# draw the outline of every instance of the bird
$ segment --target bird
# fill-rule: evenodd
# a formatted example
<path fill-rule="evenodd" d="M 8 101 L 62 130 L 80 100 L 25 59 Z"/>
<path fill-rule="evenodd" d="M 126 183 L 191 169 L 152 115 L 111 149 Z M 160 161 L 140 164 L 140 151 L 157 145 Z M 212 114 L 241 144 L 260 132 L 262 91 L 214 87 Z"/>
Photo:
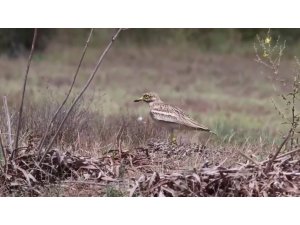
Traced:
<path fill-rule="evenodd" d="M 176 143 L 176 139 L 174 135 L 174 130 L 195 130 L 208 132 L 216 135 L 212 130 L 207 127 L 200 124 L 194 120 L 181 109 L 177 107 L 164 103 L 156 92 L 148 92 L 143 94 L 140 98 L 134 100 L 134 102 L 145 102 L 149 104 L 150 110 L 150 114 L 151 118 L 161 126 L 165 127 L 171 132 L 170 139 L 170 143 Z"/>

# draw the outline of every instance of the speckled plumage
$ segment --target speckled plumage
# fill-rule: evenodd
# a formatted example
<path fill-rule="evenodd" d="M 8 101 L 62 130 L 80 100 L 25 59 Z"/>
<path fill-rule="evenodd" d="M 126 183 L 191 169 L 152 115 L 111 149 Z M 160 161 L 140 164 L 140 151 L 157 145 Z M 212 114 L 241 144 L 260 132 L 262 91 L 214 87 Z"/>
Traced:
<path fill-rule="evenodd" d="M 154 121 L 159 123 L 159 124 L 164 126 L 171 130 L 175 129 L 179 129 L 198 130 L 205 131 L 213 133 L 210 129 L 200 124 L 191 118 L 182 110 L 178 108 L 165 103 L 164 103 L 156 93 L 150 92 L 151 93 L 146 93 L 139 99 L 135 100 L 136 102 L 141 101 L 143 101 L 149 103 L 150 110 L 150 114 Z"/>

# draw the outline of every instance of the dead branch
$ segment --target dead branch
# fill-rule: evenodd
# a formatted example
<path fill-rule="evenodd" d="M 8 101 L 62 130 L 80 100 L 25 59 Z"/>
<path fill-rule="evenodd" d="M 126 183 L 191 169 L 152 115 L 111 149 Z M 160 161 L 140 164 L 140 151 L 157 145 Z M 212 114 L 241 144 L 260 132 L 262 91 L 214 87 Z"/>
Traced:
<path fill-rule="evenodd" d="M 31 63 L 33 54 L 35 47 L 36 40 L 37 34 L 37 28 L 34 29 L 34 34 L 31 49 L 28 60 L 27 64 L 27 68 L 25 73 L 23 86 L 21 102 L 19 111 L 19 115 L 17 129 L 16 135 L 15 148 L 16 149 L 18 148 L 19 134 L 21 126 L 22 115 L 23 109 L 24 99 L 26 88 L 27 79 Z"/>
<path fill-rule="evenodd" d="M 293 150 L 286 153 L 282 154 L 277 157 L 277 159 L 279 159 L 292 154 L 297 152 L 300 151 L 300 148 Z M 263 161 L 259 163 L 262 164 L 266 163 L 270 161 L 270 159 L 266 160 Z"/>
<path fill-rule="evenodd" d="M 250 161 L 257 166 L 260 164 L 253 159 L 245 154 L 239 150 L 238 149 L 238 153 L 245 158 Z"/>
<path fill-rule="evenodd" d="M 266 168 L 266 172 L 268 172 L 273 163 L 276 159 L 281 150 L 291 136 L 292 132 L 293 132 L 293 128 L 291 129 L 290 130 L 288 134 L 284 140 L 278 148 L 276 152 L 269 162 Z"/>
<path fill-rule="evenodd" d="M 86 41 L 85 47 L 84 48 L 78 65 L 73 77 L 73 81 L 72 82 L 69 90 L 65 98 L 62 103 L 58 108 L 51 119 L 47 126 L 46 131 L 45 131 L 41 140 L 37 148 L 38 150 L 38 154 L 40 155 L 45 139 L 47 136 L 49 132 L 50 128 L 52 124 L 55 120 L 58 114 L 67 101 L 73 88 L 75 82 L 79 71 L 83 60 L 85 56 L 86 52 L 87 49 L 93 32 L 93 28 L 92 28 Z"/>
<path fill-rule="evenodd" d="M 277 158 L 281 158 L 294 153 L 300 151 L 300 148 L 293 150 L 278 156 Z"/>
<path fill-rule="evenodd" d="M 8 139 L 9 151 L 12 152 L 13 150 L 13 146 L 12 148 L 13 143 L 12 139 L 11 126 L 10 116 L 8 107 L 7 100 L 6 96 L 3 96 L 3 101 L 4 109 L 6 116 L 7 123 L 8 135 Z"/>
<path fill-rule="evenodd" d="M 61 181 L 62 184 L 77 184 L 90 185 L 105 186 L 103 187 L 107 186 L 107 184 L 99 183 L 100 182 L 85 181 Z"/>
<path fill-rule="evenodd" d="M 41 163 L 48 152 L 51 148 L 54 143 L 54 142 L 66 120 L 72 110 L 78 101 L 89 86 L 99 68 L 104 58 L 121 31 L 123 30 L 120 27 L 114 35 L 109 43 L 101 55 L 94 69 L 85 85 L 81 91 L 75 99 L 70 107 L 68 111 L 61 122 L 54 136 L 51 140 L 51 141 L 45 150 L 40 160 L 40 164 Z"/>

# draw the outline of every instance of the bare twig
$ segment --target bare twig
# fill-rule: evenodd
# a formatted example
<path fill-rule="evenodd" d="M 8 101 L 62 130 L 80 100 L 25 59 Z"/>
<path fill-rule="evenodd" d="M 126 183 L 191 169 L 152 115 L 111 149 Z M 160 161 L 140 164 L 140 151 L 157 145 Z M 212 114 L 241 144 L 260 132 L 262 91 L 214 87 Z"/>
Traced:
<path fill-rule="evenodd" d="M 293 150 L 278 156 L 277 158 L 281 158 L 294 153 L 300 151 L 300 148 Z"/>
<path fill-rule="evenodd" d="M 4 159 L 5 167 L 4 171 L 6 174 L 8 165 L 7 162 L 7 155 L 3 145 L 2 136 L 1 129 L 0 132 L 0 146 L 2 153 L 2 155 Z"/>
<path fill-rule="evenodd" d="M 42 147 L 44 143 L 45 139 L 49 132 L 50 128 L 52 124 L 55 120 L 58 114 L 67 101 L 73 88 L 75 82 L 79 71 L 83 60 L 87 49 L 93 32 L 93 28 L 92 28 L 86 41 L 85 47 L 84 48 L 78 65 L 74 75 L 73 78 L 73 80 L 69 90 L 64 100 L 57 110 L 54 114 L 47 126 L 46 130 L 43 135 L 42 139 L 39 144 L 37 150 L 38 148 L 38 154 L 40 155 Z"/>
<path fill-rule="evenodd" d="M 292 154 L 297 152 L 300 151 L 300 148 L 293 150 L 286 153 L 282 154 L 277 157 L 277 159 L 279 159 Z M 265 160 L 261 162 L 259 163 L 262 164 L 263 164 L 268 162 L 272 159 L 267 159 L 269 160 Z"/>
<path fill-rule="evenodd" d="M 39 162 L 40 163 L 41 163 L 48 152 L 51 148 L 54 143 L 54 142 L 66 120 L 72 110 L 78 101 L 89 86 L 99 68 L 105 56 L 118 36 L 122 30 L 120 27 L 114 35 L 109 43 L 101 55 L 94 69 L 85 85 L 81 91 L 75 99 L 70 107 L 68 111 L 61 122 L 54 136 L 51 140 L 51 141 L 45 150 Z"/>
<path fill-rule="evenodd" d="M 107 184 L 103 184 L 98 182 L 86 181 L 63 181 L 60 183 L 65 184 L 77 184 L 92 185 L 103 186 L 107 186 Z"/>
<path fill-rule="evenodd" d="M 8 107 L 7 100 L 6 96 L 3 96 L 3 100 L 4 110 L 6 115 L 7 125 L 8 132 L 9 150 L 11 153 L 13 150 L 13 146 L 12 148 L 13 143 L 12 139 L 11 126 L 10 116 Z"/>
<path fill-rule="evenodd" d="M 25 72 L 23 88 L 22 92 L 21 105 L 20 103 L 19 115 L 17 129 L 16 135 L 15 148 L 16 149 L 18 148 L 19 134 L 21 126 L 22 115 L 23 109 L 24 99 L 26 88 L 27 79 L 33 54 L 35 47 L 36 40 L 37 34 L 37 28 L 34 29 L 34 34 L 31 49 L 28 60 L 27 65 L 26 74 Z"/>
<path fill-rule="evenodd" d="M 284 140 L 278 148 L 276 152 L 269 162 L 266 168 L 267 173 L 270 169 L 273 163 L 276 159 L 281 150 L 291 136 L 291 135 L 293 131 L 293 127 L 292 130 L 291 128 L 288 134 Z"/>
<path fill-rule="evenodd" d="M 239 150 L 237 150 L 239 154 L 245 158 L 250 161 L 257 166 L 260 164 L 253 159 L 245 154 Z"/>

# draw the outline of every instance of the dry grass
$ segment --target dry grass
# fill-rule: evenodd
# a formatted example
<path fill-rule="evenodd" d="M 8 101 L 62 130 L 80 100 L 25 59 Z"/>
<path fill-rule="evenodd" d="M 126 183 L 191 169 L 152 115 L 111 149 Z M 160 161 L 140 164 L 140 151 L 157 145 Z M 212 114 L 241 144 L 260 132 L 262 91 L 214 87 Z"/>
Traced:
<path fill-rule="evenodd" d="M 299 187 L 300 182 L 299 178 L 300 160 L 292 157 L 291 153 L 278 156 L 269 169 L 268 165 L 272 157 L 259 163 L 254 154 L 246 161 L 237 155 L 238 149 L 213 146 L 197 145 L 171 145 L 155 140 L 142 147 L 137 147 L 129 149 L 125 149 L 120 138 L 117 148 L 113 148 L 101 157 L 87 157 L 71 151 L 56 149 L 49 151 L 42 163 L 38 164 L 38 155 L 33 143 L 32 135 L 28 140 L 27 146 L 19 149 L 12 158 L 6 148 L 9 158 L 6 169 L 0 173 L 1 189 L 1 196 L 299 196 L 300 192 Z M 254 149 L 243 149 L 247 152 Z"/>

